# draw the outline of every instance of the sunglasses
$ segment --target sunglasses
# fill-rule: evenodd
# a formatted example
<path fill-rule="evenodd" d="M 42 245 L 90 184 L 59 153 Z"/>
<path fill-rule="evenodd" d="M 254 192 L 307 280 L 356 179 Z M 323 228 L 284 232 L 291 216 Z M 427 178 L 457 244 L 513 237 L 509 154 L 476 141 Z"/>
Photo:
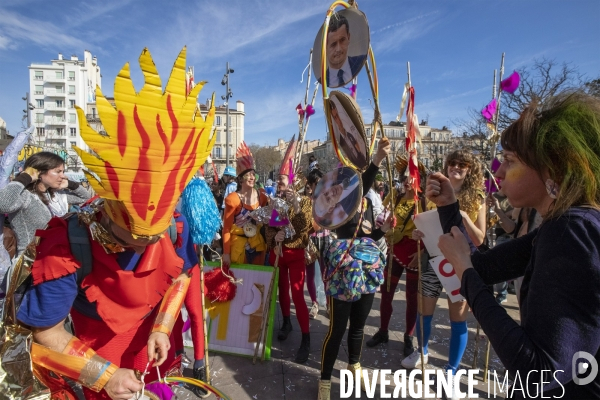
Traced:
<path fill-rule="evenodd" d="M 469 167 L 470 167 L 470 163 L 465 162 L 461 162 L 454 160 L 448 162 L 448 166 L 450 167 L 454 167 L 458 166 L 461 169 L 465 169 Z"/>

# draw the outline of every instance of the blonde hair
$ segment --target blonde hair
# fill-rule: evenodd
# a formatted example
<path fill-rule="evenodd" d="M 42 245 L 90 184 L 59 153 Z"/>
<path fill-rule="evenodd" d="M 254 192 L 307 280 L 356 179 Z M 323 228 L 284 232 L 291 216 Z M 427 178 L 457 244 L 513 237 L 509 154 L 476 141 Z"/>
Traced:
<path fill-rule="evenodd" d="M 444 165 L 443 174 L 448 177 L 448 164 L 452 161 L 464 162 L 469 164 L 469 168 L 459 193 L 456 193 L 456 196 L 459 201 L 460 209 L 470 215 L 480 210 L 483 195 L 482 190 L 484 178 L 480 162 L 470 153 L 464 150 L 456 150 L 447 156 Z"/>

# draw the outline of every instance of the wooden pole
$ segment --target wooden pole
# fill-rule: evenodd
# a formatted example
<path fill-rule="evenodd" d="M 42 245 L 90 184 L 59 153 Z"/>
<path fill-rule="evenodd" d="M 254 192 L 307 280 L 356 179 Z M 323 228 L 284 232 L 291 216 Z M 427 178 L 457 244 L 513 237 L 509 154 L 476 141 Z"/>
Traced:
<path fill-rule="evenodd" d="M 258 336 L 254 353 L 253 360 L 253 364 L 256 364 L 256 360 L 258 356 L 259 349 L 264 341 L 266 345 L 267 330 L 269 327 L 268 321 L 269 317 L 269 312 L 271 300 L 273 289 L 275 282 L 275 278 L 281 252 L 281 244 L 278 244 L 277 246 L 275 263 L 274 268 L 269 286 L 263 307 L 263 315 L 262 326 Z M 264 344 L 261 354 L 261 359 L 264 359 Z"/>
<path fill-rule="evenodd" d="M 488 377 L 489 361 L 490 355 L 491 341 L 490 343 L 489 337 L 487 337 L 487 341 L 486 356 L 484 371 L 484 376 L 483 380 L 486 384 Z"/>
<path fill-rule="evenodd" d="M 299 171 L 299 165 L 301 161 L 301 157 L 303 152 L 303 147 L 306 131 L 305 125 L 307 124 L 306 116 L 303 115 L 301 119 L 299 117 L 299 135 L 298 142 L 299 146 L 296 151 L 294 158 L 294 171 L 297 172 Z M 304 102 L 304 109 L 306 109 L 310 87 L 312 68 L 312 60 L 313 50 L 311 47 L 309 56 L 308 73 Z"/>

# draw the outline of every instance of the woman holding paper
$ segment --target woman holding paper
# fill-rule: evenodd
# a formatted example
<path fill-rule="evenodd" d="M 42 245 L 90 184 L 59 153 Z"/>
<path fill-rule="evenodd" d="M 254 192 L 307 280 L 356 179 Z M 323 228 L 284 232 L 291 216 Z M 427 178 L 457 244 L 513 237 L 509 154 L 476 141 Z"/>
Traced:
<path fill-rule="evenodd" d="M 496 174 L 510 203 L 516 207 L 533 207 L 543 216 L 543 224 L 531 233 L 497 246 L 484 253 L 470 254 L 468 244 L 458 228 L 464 224 L 450 181 L 439 174 L 432 175 L 427 184 L 427 197 L 437 204 L 444 232 L 450 232 L 440 237 L 439 247 L 461 280 L 461 294 L 465 297 L 499 357 L 512 376 L 519 376 L 522 383 L 514 396 L 538 397 L 542 390 L 544 397 L 567 398 L 600 398 L 600 375 L 598 371 L 600 348 L 600 212 L 600 99 L 578 92 L 561 94 L 540 104 L 535 101 L 526 108 L 518 119 L 502 133 L 501 143 L 505 158 Z M 524 275 L 520 297 L 521 324 L 511 319 L 501 305 L 497 304 L 487 285 L 512 279 Z M 548 301 L 548 293 L 552 293 L 552 301 Z"/>
<path fill-rule="evenodd" d="M 478 160 L 469 153 L 462 150 L 457 150 L 447 156 L 444 167 L 444 175 L 450 183 L 456 196 L 460 201 L 460 213 L 464 218 L 464 233 L 471 244 L 472 252 L 483 243 L 485 236 L 486 210 L 484 193 L 481 189 L 483 184 L 483 174 Z M 468 304 L 463 300 L 453 302 L 448 298 L 449 315 L 451 324 L 450 346 L 448 358 L 448 363 L 444 368 L 456 373 L 467 345 L 468 337 L 467 319 L 468 311 Z M 423 343 L 424 363 L 428 362 L 428 343 L 431 331 L 431 326 L 436 304 L 443 288 L 442 284 L 431 265 L 427 264 L 423 270 L 421 276 L 422 291 L 421 296 L 423 312 Z M 418 368 L 421 364 L 420 352 L 414 352 L 406 358 L 401 363 L 404 368 Z M 420 323 L 417 323 L 417 340 L 421 342 Z M 416 229 L 413 234 L 414 238 L 418 238 L 421 233 Z"/>

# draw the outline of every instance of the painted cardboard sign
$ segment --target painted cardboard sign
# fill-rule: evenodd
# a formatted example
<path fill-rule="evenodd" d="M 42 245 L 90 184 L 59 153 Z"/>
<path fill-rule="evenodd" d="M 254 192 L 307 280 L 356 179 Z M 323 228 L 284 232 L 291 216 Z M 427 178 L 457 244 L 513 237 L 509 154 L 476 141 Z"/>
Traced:
<path fill-rule="evenodd" d="M 270 358 L 274 318 L 276 306 L 278 278 L 278 270 L 267 266 L 232 264 L 231 269 L 236 279 L 243 279 L 242 284 L 238 285 L 234 299 L 228 302 L 212 303 L 206 298 L 207 318 L 206 322 L 208 339 L 208 349 L 212 351 L 248 356 L 253 356 L 256 344 L 262 324 L 265 305 L 273 273 L 276 274 L 266 317 L 268 326 L 265 345 L 265 360 Z M 193 346 L 189 330 L 184 336 L 184 344 L 189 347 Z M 207 267 L 214 267 L 218 264 L 208 262 Z"/>

